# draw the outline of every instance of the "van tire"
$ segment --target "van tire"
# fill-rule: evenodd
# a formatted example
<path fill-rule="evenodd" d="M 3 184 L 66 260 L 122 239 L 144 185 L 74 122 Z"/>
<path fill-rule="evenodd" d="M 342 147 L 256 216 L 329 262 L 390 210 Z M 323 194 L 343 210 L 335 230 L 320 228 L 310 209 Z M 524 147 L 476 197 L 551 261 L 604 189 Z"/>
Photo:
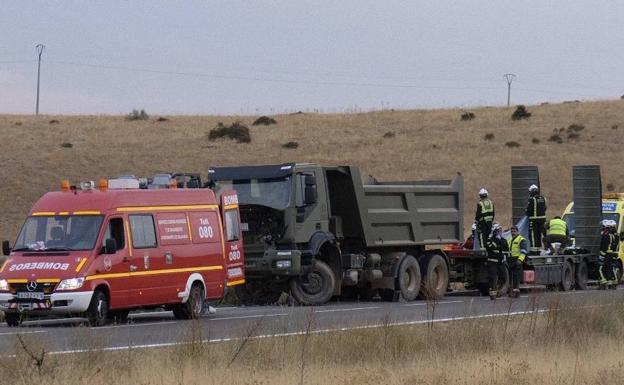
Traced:
<path fill-rule="evenodd" d="M 88 308 L 85 315 L 88 320 L 89 325 L 93 327 L 103 326 L 106 325 L 109 319 L 108 314 L 109 307 L 108 298 L 106 294 L 103 290 L 99 289 L 95 290 Z"/>
<path fill-rule="evenodd" d="M 22 314 L 18 313 L 5 313 L 4 315 L 5 321 L 9 327 L 17 327 L 21 324 L 22 320 Z"/>
<path fill-rule="evenodd" d="M 327 302 L 332 298 L 336 284 L 336 279 L 332 270 L 326 263 L 320 260 L 316 260 L 311 272 L 306 276 L 295 277 L 290 282 L 292 294 L 299 304 L 304 305 L 321 305 Z"/>
<path fill-rule="evenodd" d="M 175 319 L 199 319 L 201 315 L 203 310 L 203 306 L 205 297 L 204 292 L 202 285 L 196 282 L 192 286 L 187 300 L 185 303 L 177 304 L 172 308 Z"/>

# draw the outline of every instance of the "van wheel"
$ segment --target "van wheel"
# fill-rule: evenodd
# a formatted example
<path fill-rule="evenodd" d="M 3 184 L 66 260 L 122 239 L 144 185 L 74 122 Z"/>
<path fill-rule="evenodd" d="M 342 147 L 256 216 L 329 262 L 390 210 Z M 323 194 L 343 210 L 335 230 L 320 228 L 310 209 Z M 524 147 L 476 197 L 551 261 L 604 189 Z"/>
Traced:
<path fill-rule="evenodd" d="M 566 261 L 563 266 L 562 269 L 562 280 L 559 285 L 561 290 L 566 291 L 568 291 L 572 289 L 574 285 L 573 270 L 572 266 L 570 262 Z"/>
<path fill-rule="evenodd" d="M 444 258 L 437 254 L 433 254 L 427 261 L 427 267 L 426 274 L 422 282 L 421 292 L 421 296 L 426 299 L 439 299 L 443 297 L 448 287 L 449 281 L 449 274 L 448 267 Z"/>
<path fill-rule="evenodd" d="M 290 283 L 292 294 L 295 299 L 302 305 L 320 305 L 329 301 L 333 295 L 336 283 L 336 279 L 332 270 L 326 263 L 320 260 L 316 260 L 313 268 L 311 272 L 304 276 L 293 278 Z"/>
<path fill-rule="evenodd" d="M 421 288 L 421 275 L 419 263 L 412 255 L 407 255 L 402 261 L 399 267 L 397 278 L 395 282 L 395 287 L 406 301 L 411 301 L 416 299 Z"/>
<path fill-rule="evenodd" d="M 575 285 L 576 289 L 581 290 L 587 290 L 588 272 L 589 274 L 587 262 L 583 260 L 577 266 L 575 274 Z"/>
<path fill-rule="evenodd" d="M 194 283 L 190 290 L 189 297 L 185 303 L 175 305 L 172 309 L 175 318 L 180 319 L 199 319 L 203 310 L 204 299 L 205 297 L 203 288 L 199 283 Z"/>
<path fill-rule="evenodd" d="M 108 299 L 105 293 L 101 290 L 96 290 L 93 295 L 89 306 L 86 312 L 86 317 L 90 326 L 102 326 L 106 324 L 108 320 Z"/>
<path fill-rule="evenodd" d="M 6 322 L 9 327 L 17 327 L 21 324 L 22 320 L 22 314 L 18 313 L 6 313 L 4 314 L 5 320 Z"/>

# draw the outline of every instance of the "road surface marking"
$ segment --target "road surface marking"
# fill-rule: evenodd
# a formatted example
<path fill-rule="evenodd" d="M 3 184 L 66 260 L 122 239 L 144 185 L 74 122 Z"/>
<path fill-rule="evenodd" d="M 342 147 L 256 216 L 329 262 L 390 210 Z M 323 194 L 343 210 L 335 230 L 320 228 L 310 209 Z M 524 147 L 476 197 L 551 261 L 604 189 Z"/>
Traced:
<path fill-rule="evenodd" d="M 238 319 L 261 318 L 266 317 L 274 317 L 290 315 L 287 313 L 277 313 L 275 314 L 262 314 L 258 315 L 240 316 L 222 317 L 208 318 L 209 321 L 227 320 Z"/>
<path fill-rule="evenodd" d="M 442 304 L 459 303 L 463 303 L 466 301 L 456 300 L 454 301 L 443 301 L 435 303 L 431 303 L 423 302 L 407 304 L 403 304 L 404 307 L 419 306 L 434 306 Z"/>
<path fill-rule="evenodd" d="M 324 310 L 317 310 L 313 312 L 315 313 L 323 313 L 338 312 L 357 311 L 373 309 L 379 309 L 382 307 L 376 306 L 372 307 L 368 307 L 350 308 L 330 309 Z"/>
<path fill-rule="evenodd" d="M 17 332 L 6 332 L 0 333 L 0 336 L 7 335 L 16 335 L 27 334 L 42 333 L 46 333 L 46 331 L 29 331 L 21 332 L 15 331 Z"/>
<path fill-rule="evenodd" d="M 148 326 L 160 325 L 173 324 L 178 322 L 176 321 L 163 321 L 161 322 L 141 323 L 125 324 L 121 324 L 106 326 L 101 326 L 91 327 L 88 329 L 95 330 L 99 330 L 115 328 L 129 327 Z"/>

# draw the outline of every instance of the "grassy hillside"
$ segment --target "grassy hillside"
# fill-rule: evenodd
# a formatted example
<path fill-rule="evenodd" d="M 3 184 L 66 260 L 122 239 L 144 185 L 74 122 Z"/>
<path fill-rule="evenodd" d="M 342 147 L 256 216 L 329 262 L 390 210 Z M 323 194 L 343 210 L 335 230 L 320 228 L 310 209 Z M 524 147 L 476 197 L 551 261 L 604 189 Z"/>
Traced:
<path fill-rule="evenodd" d="M 14 239 L 25 214 L 40 195 L 49 190 L 58 189 L 60 179 L 68 178 L 74 182 L 110 177 L 127 171 L 141 176 L 167 170 L 200 172 L 205 176 L 208 166 L 303 161 L 327 164 L 353 164 L 361 166 L 363 175 L 371 174 L 380 180 L 448 179 L 460 171 L 464 176 L 466 187 L 466 223 L 470 223 L 479 186 L 487 186 L 496 205 L 499 219 L 509 226 L 510 210 L 510 166 L 535 164 L 540 167 L 543 191 L 549 201 L 551 212 L 560 212 L 571 195 L 571 166 L 577 164 L 598 164 L 602 166 L 604 186 L 624 191 L 622 146 L 624 142 L 624 101 L 552 104 L 527 107 L 532 114 L 529 120 L 514 121 L 510 119 L 514 108 L 471 108 L 477 118 L 462 122 L 460 109 L 439 110 L 387 111 L 353 114 L 298 114 L 274 116 L 278 125 L 251 126 L 256 117 L 194 116 L 170 116 L 168 121 L 127 121 L 121 116 L 0 116 L 2 140 L 0 179 L 0 239 Z M 252 140 L 248 145 L 228 140 L 208 141 L 207 134 L 219 121 L 228 124 L 238 120 L 250 127 Z M 548 141 L 554 130 L 573 124 L 584 126 L 578 137 L 569 139 L 567 129 L 560 133 L 564 143 Z M 292 141 L 299 142 L 296 149 L 282 149 L 282 144 Z M 508 147 L 505 142 L 516 142 L 520 147 Z M 487 134 L 494 134 L 491 140 L 484 139 Z"/>

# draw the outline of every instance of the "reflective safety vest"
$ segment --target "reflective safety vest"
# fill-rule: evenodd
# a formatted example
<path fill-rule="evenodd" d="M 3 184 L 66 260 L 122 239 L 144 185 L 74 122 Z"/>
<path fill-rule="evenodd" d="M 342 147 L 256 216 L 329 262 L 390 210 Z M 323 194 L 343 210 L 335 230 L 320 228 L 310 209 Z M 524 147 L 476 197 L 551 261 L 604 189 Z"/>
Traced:
<path fill-rule="evenodd" d="M 517 236 L 509 240 L 509 244 L 510 254 L 512 258 L 516 258 L 520 260 L 520 261 L 524 261 L 527 253 L 527 249 L 522 249 L 521 243 L 525 240 L 525 248 L 526 246 L 526 239 L 520 235 Z"/>
<path fill-rule="evenodd" d="M 480 220 L 488 222 L 490 222 L 493 220 L 494 206 L 491 200 L 489 199 L 485 199 L 480 201 L 479 200 L 479 204 L 481 209 L 480 217 L 481 215 Z"/>
<path fill-rule="evenodd" d="M 555 218 L 550 220 L 549 225 L 547 232 L 547 235 L 561 235 L 565 236 L 567 231 L 567 225 L 565 221 L 561 219 L 560 219 Z"/>
<path fill-rule="evenodd" d="M 546 202 L 544 196 L 539 195 L 529 197 L 529 201 L 527 209 L 527 215 L 530 217 L 528 218 L 534 220 L 541 219 L 545 219 L 546 206 Z"/>
<path fill-rule="evenodd" d="M 610 233 L 609 236 L 610 239 L 608 249 L 607 248 L 607 253 L 617 253 L 618 251 L 619 241 L 617 235 Z"/>

